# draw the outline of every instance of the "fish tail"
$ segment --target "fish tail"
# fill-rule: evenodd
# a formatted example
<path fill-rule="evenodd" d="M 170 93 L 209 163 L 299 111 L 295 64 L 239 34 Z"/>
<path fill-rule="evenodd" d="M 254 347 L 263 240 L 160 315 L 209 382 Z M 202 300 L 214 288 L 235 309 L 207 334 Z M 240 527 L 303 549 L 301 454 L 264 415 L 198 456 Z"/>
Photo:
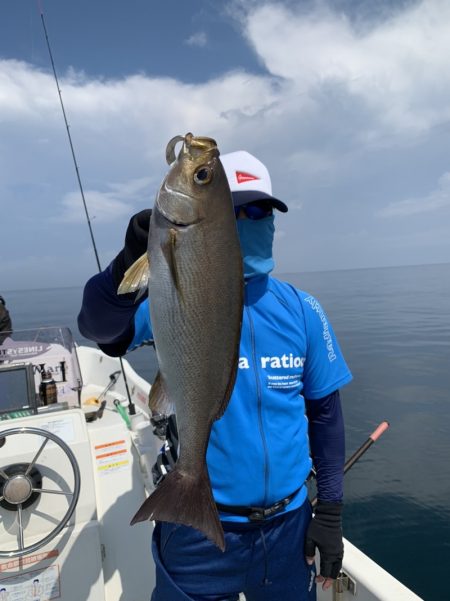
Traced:
<path fill-rule="evenodd" d="M 210 540 L 223 551 L 225 550 L 225 543 L 223 530 L 215 503 L 211 493 L 211 488 L 206 466 L 199 475 L 194 476 L 177 469 L 169 472 L 157 488 L 144 502 L 131 521 L 131 525 L 144 520 L 155 520 L 181 524 L 192 527 L 202 532 Z"/>

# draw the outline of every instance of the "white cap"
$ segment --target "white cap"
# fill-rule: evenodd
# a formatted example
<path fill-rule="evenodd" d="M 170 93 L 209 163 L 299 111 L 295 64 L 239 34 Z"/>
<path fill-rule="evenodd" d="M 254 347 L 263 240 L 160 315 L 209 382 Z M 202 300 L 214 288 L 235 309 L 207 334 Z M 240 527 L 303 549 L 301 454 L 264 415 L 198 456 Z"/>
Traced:
<path fill-rule="evenodd" d="M 224 168 L 232 194 L 234 206 L 239 206 L 256 200 L 269 199 L 274 207 L 283 212 L 287 212 L 288 208 L 285 203 L 277 199 L 272 196 L 272 190 L 271 179 L 268 171 L 264 164 L 255 157 L 246 151 L 238 151 L 220 155 L 220 159 Z"/>

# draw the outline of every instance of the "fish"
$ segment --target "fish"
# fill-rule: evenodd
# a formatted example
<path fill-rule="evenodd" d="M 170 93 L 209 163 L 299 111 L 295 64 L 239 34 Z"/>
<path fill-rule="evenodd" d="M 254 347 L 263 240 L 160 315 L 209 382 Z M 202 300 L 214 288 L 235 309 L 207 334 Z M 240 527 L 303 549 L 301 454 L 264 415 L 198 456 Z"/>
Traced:
<path fill-rule="evenodd" d="M 148 251 L 127 271 L 119 288 L 120 293 L 133 292 L 148 284 L 150 315 L 159 370 L 150 392 L 149 405 L 153 412 L 169 414 L 175 409 L 179 438 L 179 452 L 176 464 L 138 510 L 130 524 L 151 519 L 190 526 L 200 531 L 224 552 L 225 546 L 223 530 L 213 495 L 206 462 L 206 455 L 212 424 L 224 414 L 232 393 L 237 373 L 243 306 L 244 284 L 242 259 L 231 192 L 220 158 L 219 148 L 213 138 L 188 135 L 176 136 L 167 145 L 166 158 L 170 168 L 159 189 L 150 220 Z M 180 141 L 182 145 L 177 157 L 175 150 Z"/>

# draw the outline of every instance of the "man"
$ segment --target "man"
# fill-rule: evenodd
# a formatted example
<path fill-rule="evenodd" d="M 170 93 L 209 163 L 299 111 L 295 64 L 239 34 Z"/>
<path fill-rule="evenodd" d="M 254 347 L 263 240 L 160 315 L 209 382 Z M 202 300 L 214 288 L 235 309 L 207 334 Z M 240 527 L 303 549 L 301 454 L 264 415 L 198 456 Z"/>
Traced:
<path fill-rule="evenodd" d="M 325 589 L 330 587 L 341 569 L 343 552 L 341 519 L 344 452 L 344 428 L 338 389 L 352 380 L 329 322 L 318 302 L 311 296 L 269 276 L 273 268 L 274 209 L 287 213 L 286 203 L 273 197 L 270 176 L 265 166 L 248 152 L 240 151 L 221 156 L 232 194 L 244 266 L 245 294 L 238 375 L 225 415 L 213 425 L 207 453 L 207 463 L 213 491 L 225 533 L 226 552 L 221 552 L 198 531 L 178 524 L 156 523 L 153 539 L 153 553 L 156 566 L 157 584 L 151 600 L 237 601 L 240 592 L 244 592 L 247 601 L 313 601 L 315 597 L 315 549 L 320 551 L 320 573 L 317 579 Z M 125 246 L 108 268 L 87 282 L 78 326 L 83 335 L 96 341 L 105 353 L 117 356 L 150 340 L 152 335 L 147 298 L 135 304 L 135 295 L 117 296 L 115 292 L 127 268 L 146 251 L 151 211 L 143 211 L 131 219 L 126 235 Z M 311 469 L 310 453 L 317 475 L 318 503 L 312 520 L 305 482 Z"/>
<path fill-rule="evenodd" d="M 12 331 L 12 324 L 10 316 L 6 306 L 4 298 L 0 294 L 0 346 Z"/>

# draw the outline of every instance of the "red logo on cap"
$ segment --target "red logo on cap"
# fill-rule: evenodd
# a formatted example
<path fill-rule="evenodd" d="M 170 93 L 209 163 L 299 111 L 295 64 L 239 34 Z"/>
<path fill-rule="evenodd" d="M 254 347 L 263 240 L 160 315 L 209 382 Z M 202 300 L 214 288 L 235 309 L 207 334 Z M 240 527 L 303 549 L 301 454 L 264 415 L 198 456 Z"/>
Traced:
<path fill-rule="evenodd" d="M 244 183 L 248 181 L 251 181 L 260 179 L 260 178 L 254 175 L 244 172 L 236 171 L 236 177 L 238 184 Z"/>

